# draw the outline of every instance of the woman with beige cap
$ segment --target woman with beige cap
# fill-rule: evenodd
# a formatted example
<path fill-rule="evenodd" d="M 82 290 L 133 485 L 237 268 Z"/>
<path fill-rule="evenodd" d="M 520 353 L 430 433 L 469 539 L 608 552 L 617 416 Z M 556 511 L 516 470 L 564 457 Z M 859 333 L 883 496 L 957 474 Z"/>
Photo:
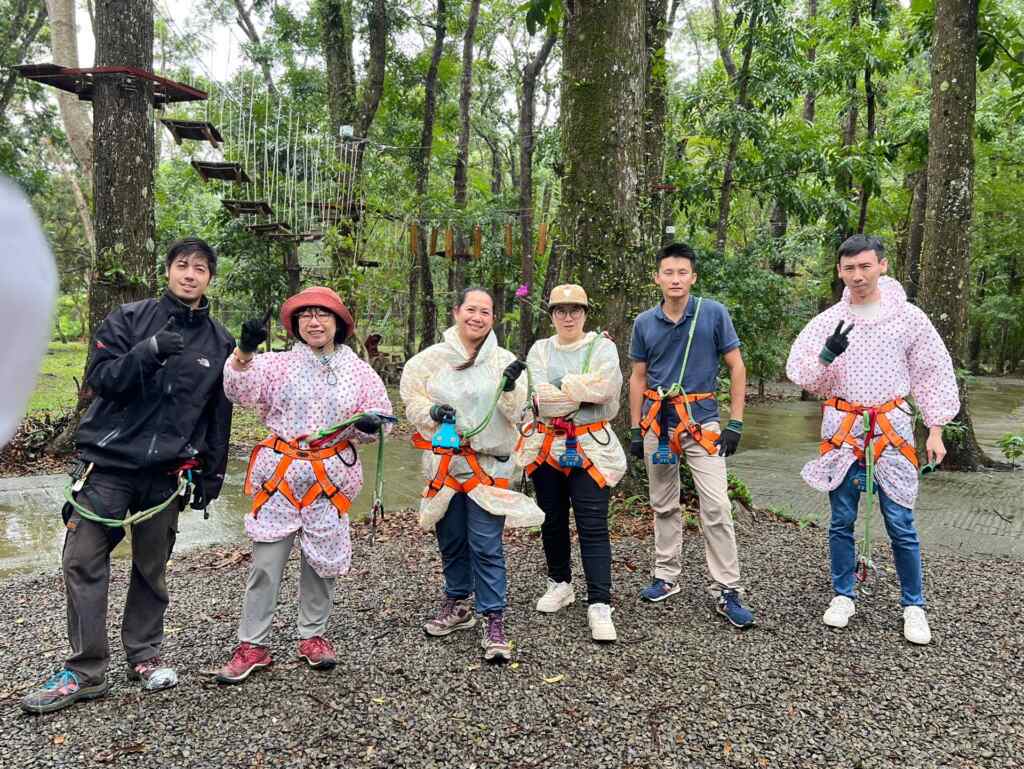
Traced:
<path fill-rule="evenodd" d="M 534 482 L 538 504 L 546 512 L 541 534 L 548 568 L 547 590 L 535 605 L 538 611 L 552 613 L 576 601 L 571 578 L 569 507 L 574 511 L 588 593 L 588 620 L 594 641 L 616 641 L 617 635 L 611 616 L 611 552 L 607 522 L 610 490 L 625 475 L 627 464 L 623 450 L 609 423 L 618 413 L 623 381 L 616 346 L 606 335 L 585 331 L 589 300 L 582 286 L 571 284 L 554 287 L 547 303 L 556 335 L 535 342 L 526 360 L 535 388 L 533 424 L 527 426 L 517 451 L 517 460 Z"/>

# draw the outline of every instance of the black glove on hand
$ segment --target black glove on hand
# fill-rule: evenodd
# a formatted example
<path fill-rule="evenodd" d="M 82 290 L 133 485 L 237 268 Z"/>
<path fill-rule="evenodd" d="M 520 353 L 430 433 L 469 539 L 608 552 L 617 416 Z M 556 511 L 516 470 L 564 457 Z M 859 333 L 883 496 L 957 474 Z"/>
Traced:
<path fill-rule="evenodd" d="M 205 481 L 205 477 L 199 469 L 192 469 L 193 481 L 193 486 L 190 504 L 191 508 L 195 510 L 205 510 L 211 501 L 208 499 Z"/>
<path fill-rule="evenodd" d="M 273 310 L 268 310 L 262 319 L 249 319 L 243 323 L 239 343 L 239 349 L 245 353 L 253 353 L 257 351 L 260 345 L 266 341 L 267 337 L 266 326 Z"/>
<path fill-rule="evenodd" d="M 151 345 L 157 357 L 163 360 L 171 356 L 180 354 L 184 348 L 184 340 L 182 335 L 173 329 L 175 322 L 173 315 L 167 322 L 163 328 L 151 337 Z"/>
<path fill-rule="evenodd" d="M 455 408 L 447 404 L 432 405 L 429 414 L 431 419 L 435 422 L 440 423 L 447 421 L 454 421 L 456 414 Z"/>
<path fill-rule="evenodd" d="M 516 381 L 526 368 L 526 364 L 520 360 L 516 359 L 505 368 L 503 375 L 506 379 L 506 383 L 503 389 L 507 392 L 514 390 Z"/>
<path fill-rule="evenodd" d="M 638 427 L 633 427 L 630 431 L 630 438 L 629 453 L 634 457 L 638 459 L 644 459 L 644 446 L 642 430 Z"/>
<path fill-rule="evenodd" d="M 735 454 L 741 439 L 742 421 L 730 419 L 725 430 L 723 430 L 719 438 L 714 444 L 718 449 L 718 455 L 724 458 Z"/>
<path fill-rule="evenodd" d="M 827 364 L 831 364 L 835 358 L 845 352 L 849 343 L 848 336 L 855 326 L 852 322 L 844 331 L 843 327 L 844 323 L 840 321 L 832 335 L 828 337 L 822 350 L 819 356 L 822 361 Z"/>
<path fill-rule="evenodd" d="M 368 413 L 361 417 L 354 423 L 354 427 L 361 432 L 368 434 L 376 434 L 383 422 L 382 418 L 376 414 Z"/>

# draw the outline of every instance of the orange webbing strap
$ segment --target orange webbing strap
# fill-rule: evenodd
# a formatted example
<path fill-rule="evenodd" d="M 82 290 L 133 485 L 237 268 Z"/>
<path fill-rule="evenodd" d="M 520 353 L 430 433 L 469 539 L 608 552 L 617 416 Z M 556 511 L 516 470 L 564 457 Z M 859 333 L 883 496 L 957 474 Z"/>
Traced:
<path fill-rule="evenodd" d="M 509 488 L 509 479 L 491 477 L 481 468 L 477 453 L 465 443 L 460 449 L 434 447 L 431 442 L 417 432 L 412 437 L 412 445 L 416 448 L 434 453 L 441 458 L 434 478 L 429 482 L 422 495 L 426 498 L 433 498 L 445 485 L 457 492 L 466 493 L 480 485 Z M 463 456 L 474 475 L 462 483 L 450 475 L 450 464 L 454 456 Z"/>
<path fill-rule="evenodd" d="M 308 507 L 322 494 L 326 496 L 341 516 L 347 514 L 351 506 L 351 500 L 331 482 L 324 466 L 323 461 L 352 447 L 350 441 L 342 441 L 330 447 L 318 449 L 307 449 L 299 447 L 296 442 L 289 442 L 272 435 L 258 444 L 252 451 L 247 470 L 244 490 L 247 495 L 253 496 L 252 515 L 258 518 L 258 512 L 275 493 L 280 493 L 298 510 Z M 302 498 L 298 499 L 285 479 L 288 468 L 296 460 L 310 462 L 316 479 Z M 282 455 L 273 475 L 257 489 L 252 482 L 252 476 L 258 453 L 263 448 L 267 448 Z"/>
<path fill-rule="evenodd" d="M 864 462 L 864 445 L 860 443 L 851 434 L 857 418 L 866 412 L 872 413 L 881 435 L 873 445 L 874 462 L 878 461 L 884 451 L 891 446 L 899 451 L 916 468 L 919 464 L 915 448 L 905 439 L 896 432 L 886 414 L 900 406 L 905 402 L 903 398 L 896 398 L 876 407 L 872 407 L 849 402 L 839 398 L 831 398 L 823 404 L 846 414 L 835 434 L 828 440 L 822 441 L 820 445 L 820 455 L 824 455 L 845 445 L 850 445 L 859 461 Z M 869 436 L 864 435 L 865 445 Z"/>
<path fill-rule="evenodd" d="M 718 452 L 715 442 L 721 436 L 713 431 L 704 429 L 701 425 L 692 421 L 686 409 L 686 404 L 715 397 L 715 393 L 691 393 L 684 395 L 680 394 L 664 399 L 656 390 L 647 390 L 643 395 L 652 402 L 650 408 L 640 424 L 641 429 L 645 434 L 648 429 L 653 429 L 655 435 L 660 437 L 661 431 L 659 416 L 663 400 L 667 400 L 674 406 L 680 421 L 670 436 L 670 449 L 677 455 L 682 455 L 681 438 L 683 431 L 687 432 L 695 442 L 704 448 L 709 455 L 715 456 Z"/>
<path fill-rule="evenodd" d="M 539 421 L 536 426 L 537 430 L 546 435 L 537 456 L 525 469 L 526 475 L 531 476 L 541 465 L 546 464 L 568 476 L 572 468 L 562 467 L 557 460 L 551 453 L 552 446 L 555 438 L 564 435 L 564 431 L 557 430 Z M 583 468 L 601 489 L 608 484 L 603 475 L 586 454 L 580 445 L 576 450 L 583 462 Z M 601 421 L 575 427 L 576 436 L 593 433 L 606 428 L 608 421 Z"/>

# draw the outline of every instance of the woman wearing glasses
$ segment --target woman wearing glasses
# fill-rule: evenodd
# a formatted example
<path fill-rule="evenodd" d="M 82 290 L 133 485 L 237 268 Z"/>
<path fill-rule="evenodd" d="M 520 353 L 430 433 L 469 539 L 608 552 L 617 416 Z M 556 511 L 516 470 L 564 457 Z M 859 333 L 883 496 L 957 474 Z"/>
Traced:
<path fill-rule="evenodd" d="M 337 294 L 327 287 L 311 287 L 288 299 L 281 308 L 281 324 L 297 341 L 289 351 L 254 355 L 266 336 L 266 317 L 244 322 L 239 344 L 224 368 L 224 390 L 232 402 L 257 409 L 272 434 L 253 449 L 246 480 L 246 492 L 254 497 L 252 513 L 246 517 L 246 532 L 253 541 L 252 560 L 238 633 L 239 644 L 216 678 L 220 683 L 239 683 L 255 670 L 272 664 L 268 641 L 281 578 L 295 539 L 299 539 L 301 564 L 298 614 L 299 656 L 315 669 L 330 669 L 336 664 L 335 650 L 325 634 L 333 598 L 335 578 L 347 573 L 352 559 L 347 509 L 362 487 L 362 472 L 355 445 L 376 439 L 392 409 L 384 384 L 374 370 L 343 343 L 354 329 L 354 319 Z"/>
<path fill-rule="evenodd" d="M 618 638 L 611 617 L 611 552 L 607 522 L 610 490 L 624 476 L 627 464 L 624 452 L 609 423 L 618 413 L 623 381 L 616 346 L 607 336 L 585 330 L 588 299 L 583 287 L 574 284 L 555 287 L 547 301 L 556 335 L 536 342 L 529 352 L 527 363 L 536 391 L 533 423 L 526 426 L 516 457 L 534 483 L 538 504 L 546 513 L 541 535 L 548 569 L 547 590 L 535 604 L 538 611 L 552 613 L 576 601 L 570 570 L 569 507 L 574 511 L 588 593 L 588 620 L 593 640 L 609 642 Z"/>

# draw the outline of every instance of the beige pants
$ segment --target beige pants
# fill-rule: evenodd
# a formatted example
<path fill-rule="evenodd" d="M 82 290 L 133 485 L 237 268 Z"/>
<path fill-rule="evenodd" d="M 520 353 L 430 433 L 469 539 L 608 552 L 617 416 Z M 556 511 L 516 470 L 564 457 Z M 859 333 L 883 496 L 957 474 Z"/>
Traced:
<path fill-rule="evenodd" d="M 699 496 L 700 506 L 700 524 L 704 539 L 707 567 L 716 588 L 739 588 L 740 574 L 731 503 L 728 494 L 726 463 L 724 458 L 710 455 L 684 431 L 681 444 Z M 652 465 L 651 454 L 657 449 L 658 439 L 652 430 L 645 435 L 645 462 L 648 474 L 650 503 L 655 512 L 655 559 L 654 578 L 675 583 L 682 569 L 681 557 L 683 522 L 680 500 L 680 465 Z M 702 427 L 718 432 L 720 427 L 718 422 L 707 422 Z"/>

